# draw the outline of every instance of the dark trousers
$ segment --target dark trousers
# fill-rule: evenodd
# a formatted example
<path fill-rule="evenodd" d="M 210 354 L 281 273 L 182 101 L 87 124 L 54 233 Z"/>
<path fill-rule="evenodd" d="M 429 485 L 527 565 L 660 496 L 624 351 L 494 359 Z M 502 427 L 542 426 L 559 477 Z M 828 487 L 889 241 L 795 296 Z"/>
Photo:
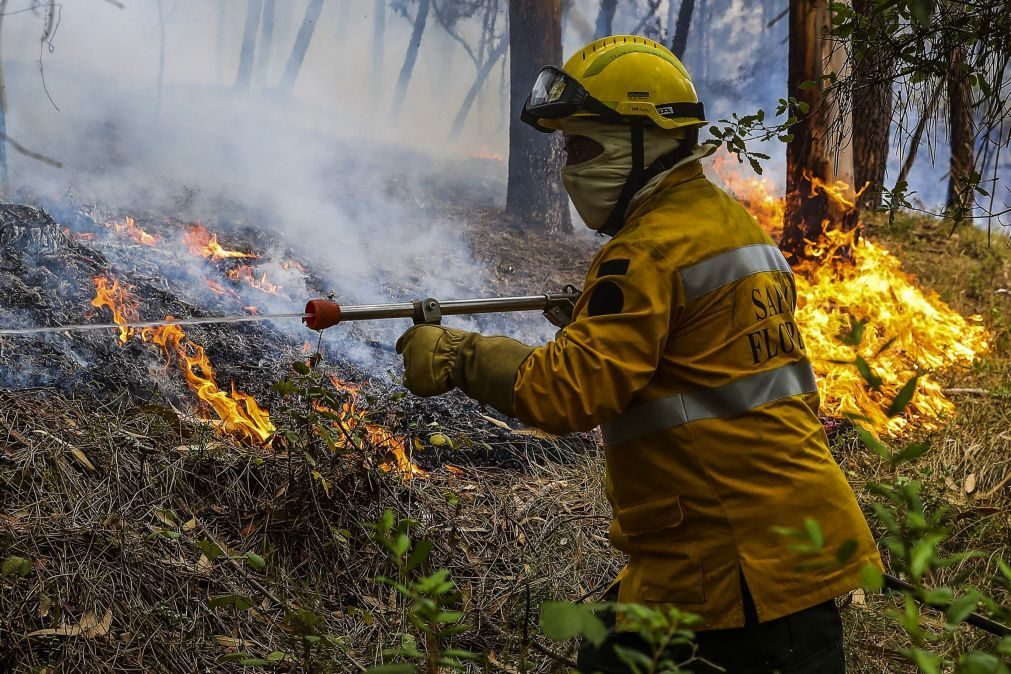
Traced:
<path fill-rule="evenodd" d="M 744 593 L 745 627 L 739 628 L 696 632 L 694 655 L 691 645 L 675 647 L 667 652 L 673 662 L 688 662 L 683 669 L 698 674 L 723 672 L 737 674 L 845 674 L 841 618 L 833 600 L 766 623 L 759 623 L 753 600 L 742 579 L 742 589 Z M 637 633 L 615 632 L 615 617 L 612 611 L 599 615 L 608 627 L 607 639 L 597 648 L 586 641 L 579 652 L 577 662 L 581 674 L 625 674 L 631 671 L 613 651 L 615 645 L 652 654 L 652 649 Z M 607 599 L 614 601 L 617 593 Z"/>

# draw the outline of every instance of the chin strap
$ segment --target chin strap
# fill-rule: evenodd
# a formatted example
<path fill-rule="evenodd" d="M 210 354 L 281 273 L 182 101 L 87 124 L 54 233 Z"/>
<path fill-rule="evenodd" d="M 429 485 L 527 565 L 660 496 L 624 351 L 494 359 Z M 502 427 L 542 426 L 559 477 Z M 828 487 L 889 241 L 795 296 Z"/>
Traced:
<path fill-rule="evenodd" d="M 632 168 L 619 196 L 616 204 L 604 226 L 598 232 L 613 237 L 621 230 L 625 223 L 628 208 L 636 193 L 657 175 L 672 168 L 679 162 L 691 154 L 698 142 L 698 129 L 693 127 L 686 130 L 684 139 L 674 151 L 660 157 L 649 166 L 644 167 L 644 122 L 632 122 L 630 127 L 632 154 Z"/>

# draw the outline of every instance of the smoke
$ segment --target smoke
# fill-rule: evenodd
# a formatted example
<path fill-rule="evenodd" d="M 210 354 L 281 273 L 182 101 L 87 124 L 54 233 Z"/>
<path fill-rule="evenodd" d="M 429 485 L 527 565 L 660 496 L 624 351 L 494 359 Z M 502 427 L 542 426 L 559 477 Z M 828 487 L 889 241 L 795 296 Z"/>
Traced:
<path fill-rule="evenodd" d="M 476 71 L 463 49 L 430 17 L 403 107 L 392 111 L 391 101 L 412 25 L 391 10 L 386 15 L 381 72 L 373 70 L 373 3 L 360 0 L 327 0 L 291 95 L 278 89 L 308 2 L 300 0 L 279 2 L 268 62 L 260 61 L 265 50 L 260 43 L 249 91 L 235 88 L 247 6 L 246 0 L 126 0 L 122 5 L 96 0 L 66 0 L 50 48 L 38 43 L 42 19 L 26 9 L 34 3 L 10 1 L 3 30 L 3 48 L 9 106 L 7 132 L 23 146 L 63 163 L 59 169 L 11 151 L 10 166 L 15 199 L 62 207 L 69 203 L 98 204 L 108 212 L 192 220 L 224 232 L 245 227 L 275 233 L 280 243 L 257 263 L 284 292 L 256 301 L 261 311 L 299 311 L 308 291 L 304 277 L 280 266 L 289 250 L 323 273 L 322 290 L 333 290 L 339 301 L 350 303 L 397 301 L 421 296 L 468 297 L 486 272 L 471 258 L 462 237 L 469 215 L 465 205 L 494 206 L 505 203 L 505 163 L 469 157 L 473 153 L 506 154 L 508 124 L 501 67 L 494 69 L 457 140 L 450 141 L 451 126 Z M 181 254 L 174 263 L 164 262 L 160 272 L 198 299 L 211 297 L 196 281 L 206 275 L 205 261 Z M 550 338 L 551 327 L 520 320 L 516 327 L 534 342 Z M 463 21 L 457 30 L 474 40 L 478 26 Z M 357 351 L 362 361 L 372 359 L 367 349 Z"/>

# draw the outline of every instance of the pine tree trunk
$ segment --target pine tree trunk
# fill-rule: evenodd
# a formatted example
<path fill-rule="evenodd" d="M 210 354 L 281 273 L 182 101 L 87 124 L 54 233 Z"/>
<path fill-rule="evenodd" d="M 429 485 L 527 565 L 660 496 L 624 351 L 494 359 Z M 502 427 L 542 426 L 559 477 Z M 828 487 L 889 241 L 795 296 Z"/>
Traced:
<path fill-rule="evenodd" d="M 671 50 L 678 59 L 682 59 L 686 49 L 689 31 L 695 4 L 695 0 L 681 0 L 681 3 L 677 19 L 676 27 L 674 31 L 671 43 Z"/>
<path fill-rule="evenodd" d="M 841 59 L 844 55 L 841 49 L 833 49 L 833 40 L 829 37 L 830 20 L 828 0 L 791 0 L 790 7 L 788 82 L 788 95 L 808 104 L 807 114 L 797 112 L 798 122 L 789 129 L 794 138 L 787 146 L 786 204 L 783 230 L 780 246 L 791 260 L 799 260 L 805 257 L 806 241 L 820 240 L 826 225 L 848 231 L 856 226 L 858 213 L 855 209 L 845 210 L 819 190 L 812 191 L 814 177 L 828 183 L 839 180 L 853 186 L 852 146 L 844 141 L 852 129 L 852 121 L 843 114 L 837 101 L 826 95 L 822 85 L 802 89 L 801 84 L 808 81 L 823 82 L 822 76 L 834 71 L 843 76 Z"/>
<path fill-rule="evenodd" d="M 854 179 L 857 190 L 866 187 L 859 204 L 865 208 L 875 209 L 880 207 L 889 150 L 889 139 L 892 111 L 894 64 L 882 51 L 872 50 L 855 63 L 853 94 L 853 109 L 859 112 L 861 123 L 853 125 Z M 868 18 L 877 38 L 885 38 L 882 15 L 877 9 L 876 0 L 854 0 L 854 8 L 858 14 Z"/>
<path fill-rule="evenodd" d="M 256 71 L 255 80 L 258 86 L 263 86 L 266 81 L 270 60 L 275 29 L 276 9 L 276 0 L 266 0 L 263 9 L 258 53 L 256 59 Z"/>
<path fill-rule="evenodd" d="M 613 34 L 613 20 L 616 12 L 617 4 L 617 0 L 600 0 L 600 6 L 596 20 L 595 31 L 595 39 L 599 39 Z"/>
<path fill-rule="evenodd" d="M 291 53 L 286 65 L 279 89 L 286 95 L 290 94 L 293 89 L 315 30 L 323 5 L 323 0 L 310 0 Z"/>
<path fill-rule="evenodd" d="M 409 84 L 417 58 L 431 5 L 431 0 L 420 0 L 408 48 L 405 54 L 404 62 L 400 71 L 392 105 L 391 115 L 395 120 L 401 113 Z"/>
<path fill-rule="evenodd" d="M 947 82 L 950 142 L 949 179 L 947 202 L 948 207 L 956 209 L 970 198 L 966 184 L 974 170 L 975 160 L 973 137 L 973 120 L 971 94 L 971 88 L 967 78 L 966 55 L 964 47 L 959 47 L 952 51 L 951 66 L 948 72 Z"/>
<path fill-rule="evenodd" d="M 520 121 L 520 113 L 539 71 L 544 65 L 561 63 L 562 55 L 560 20 L 561 0 L 512 0 L 509 4 L 510 48 L 510 104 L 511 110 L 509 144 L 507 210 L 522 227 L 553 232 L 565 230 L 571 226 L 567 196 L 562 186 L 559 171 L 564 162 L 563 142 L 560 134 L 542 134 Z"/>
<path fill-rule="evenodd" d="M 247 0 L 247 9 L 244 33 L 240 54 L 240 59 L 236 87 L 240 89 L 249 89 L 252 77 L 256 45 L 257 29 L 259 25 L 262 8 L 263 0 Z"/>

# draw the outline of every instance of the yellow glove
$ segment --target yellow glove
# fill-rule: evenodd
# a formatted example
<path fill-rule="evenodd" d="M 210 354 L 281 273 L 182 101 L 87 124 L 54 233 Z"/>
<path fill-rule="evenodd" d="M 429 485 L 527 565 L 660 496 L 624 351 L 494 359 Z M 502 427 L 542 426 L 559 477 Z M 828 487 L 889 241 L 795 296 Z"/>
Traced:
<path fill-rule="evenodd" d="M 414 394 L 425 397 L 439 395 L 458 387 L 473 399 L 490 404 L 507 415 L 513 415 L 513 388 L 520 365 L 534 349 L 508 337 L 485 337 L 476 333 L 433 325 L 419 325 L 408 329 L 396 343 L 396 351 L 404 356 L 405 386 Z"/>

